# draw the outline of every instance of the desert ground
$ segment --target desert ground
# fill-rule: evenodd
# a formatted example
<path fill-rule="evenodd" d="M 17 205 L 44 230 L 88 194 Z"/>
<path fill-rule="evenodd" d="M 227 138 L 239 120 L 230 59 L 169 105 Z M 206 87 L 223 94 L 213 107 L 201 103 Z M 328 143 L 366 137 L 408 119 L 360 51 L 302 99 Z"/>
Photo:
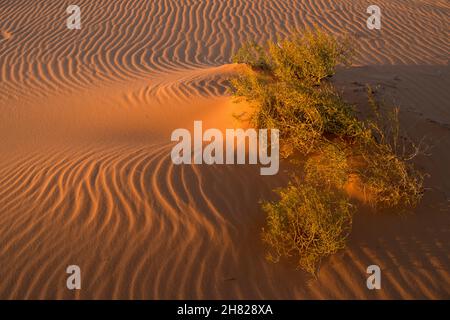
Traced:
<path fill-rule="evenodd" d="M 445 0 L 380 0 L 375 1 L 357 0 L 227 0 L 180 0 L 128 1 L 88 0 L 64 1 L 0 0 L 0 299 L 445 299 L 450 298 L 450 71 L 448 65 L 450 4 Z M 351 103 L 365 104 L 365 83 L 376 87 L 379 96 L 401 108 L 402 126 L 415 138 L 426 137 L 432 145 L 431 155 L 417 158 L 416 165 L 428 174 L 425 197 L 417 209 L 400 215 L 395 212 L 374 212 L 368 208 L 356 213 L 347 248 L 323 261 L 317 278 L 296 269 L 294 261 L 267 262 L 260 234 L 265 218 L 258 201 L 273 198 L 272 189 L 286 185 L 287 163 L 277 176 L 260 176 L 258 167 L 247 165 L 172 165 L 170 133 L 177 128 L 192 128 L 194 120 L 201 120 L 209 128 L 238 128 L 241 124 L 232 116 L 247 106 L 234 103 L 226 90 L 228 78 L 237 68 L 231 62 L 232 55 L 247 39 L 260 42 L 287 34 L 291 30 L 315 25 L 338 36 L 349 32 L 356 40 L 356 56 L 352 67 L 340 70 L 333 81 Z M 380 265 L 382 272 L 382 290 L 368 290 L 366 286 L 366 267 L 373 264 Z M 66 266 L 79 265 L 82 271 L 82 290 L 69 291 L 66 287 Z M 368 30 L 366 7 L 376 3 L 382 10 L 382 30 Z M 68 4 L 77 4 L 81 9 L 81 30 L 69 30 L 66 26 Z"/>

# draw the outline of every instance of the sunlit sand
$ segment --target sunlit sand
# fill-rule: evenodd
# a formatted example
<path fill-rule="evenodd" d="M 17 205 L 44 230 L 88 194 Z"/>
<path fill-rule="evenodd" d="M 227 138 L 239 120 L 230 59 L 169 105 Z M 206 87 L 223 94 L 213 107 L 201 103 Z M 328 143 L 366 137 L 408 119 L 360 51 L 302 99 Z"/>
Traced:
<path fill-rule="evenodd" d="M 8 1 L 0 6 L 0 298 L 166 299 L 170 298 L 197 299 L 289 299 L 354 298 L 358 299 L 449 298 L 450 221 L 449 217 L 450 173 L 450 78 L 448 66 L 448 1 L 430 0 L 417 1 L 377 0 L 385 15 L 382 30 L 367 30 L 366 1 L 359 0 L 165 1 L 102 1 L 78 0 L 82 15 L 81 30 L 67 30 L 65 22 L 67 15 L 61 1 L 40 1 Z M 403 126 L 415 137 L 427 136 L 433 143 L 432 156 L 417 159 L 418 166 L 431 175 L 426 181 L 427 191 L 421 205 L 411 213 L 401 217 L 391 214 L 374 214 L 368 209 L 357 214 L 347 248 L 323 262 L 317 280 L 299 270 L 289 261 L 273 264 L 267 261 L 260 235 L 265 217 L 259 206 L 260 199 L 273 199 L 272 189 L 285 185 L 287 174 L 283 163 L 277 176 L 261 176 L 257 165 L 175 166 L 170 159 L 171 148 L 170 133 L 177 128 L 191 128 L 195 120 L 201 120 L 206 128 L 237 128 L 241 126 L 234 116 L 249 107 L 243 103 L 235 104 L 226 92 L 228 78 L 238 67 L 230 63 L 232 55 L 245 40 L 263 41 L 313 24 L 334 34 L 349 33 L 356 38 L 356 56 L 353 68 L 338 71 L 336 85 L 351 103 L 366 103 L 365 84 L 370 83 L 385 98 L 401 107 Z M 374 263 L 383 269 L 383 290 L 369 291 L 366 286 L 366 268 Z M 83 276 L 83 290 L 69 291 L 66 287 L 66 267 L 72 264 L 80 265 Z"/>

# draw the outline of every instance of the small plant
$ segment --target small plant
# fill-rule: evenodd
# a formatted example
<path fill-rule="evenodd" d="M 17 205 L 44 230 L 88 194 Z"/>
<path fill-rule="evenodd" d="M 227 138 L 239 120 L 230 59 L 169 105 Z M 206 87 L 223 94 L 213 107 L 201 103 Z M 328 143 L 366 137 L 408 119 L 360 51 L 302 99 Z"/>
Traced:
<path fill-rule="evenodd" d="M 353 136 L 359 133 L 358 123 L 354 117 L 352 108 L 346 104 L 330 85 L 326 83 L 325 79 L 334 75 L 337 63 L 348 64 L 352 51 L 347 38 L 340 41 L 321 31 L 314 32 L 309 30 L 304 33 L 295 33 L 291 36 L 277 43 L 269 42 L 265 48 L 252 42 L 243 46 L 234 57 L 233 61 L 246 64 L 247 68 L 235 78 L 231 79 L 231 91 L 237 97 L 243 98 L 256 105 L 255 111 L 249 116 L 253 125 L 263 128 L 272 127 L 280 128 L 283 145 L 284 155 L 289 156 L 294 149 L 306 154 L 313 151 L 316 144 L 324 134 L 329 134 Z"/>
<path fill-rule="evenodd" d="M 423 180 L 424 176 L 414 168 L 412 164 L 403 161 L 397 157 L 386 147 L 383 148 L 379 147 L 375 151 L 369 152 L 365 151 L 364 157 L 365 163 L 364 167 L 359 172 L 362 184 L 366 187 L 368 191 L 372 196 L 372 206 L 379 208 L 394 208 L 415 207 L 419 202 L 423 195 Z"/>
<path fill-rule="evenodd" d="M 264 71 L 271 74 L 280 80 L 290 83 L 296 80 L 304 84 L 320 84 L 323 79 L 330 77 L 334 75 L 336 66 L 340 64 L 346 65 L 350 64 L 353 53 L 351 42 L 349 38 L 338 39 L 320 30 L 314 30 L 308 29 L 303 32 L 294 32 L 289 36 L 276 42 L 269 41 L 265 47 L 259 45 L 251 41 L 243 45 L 237 52 L 233 58 L 233 62 L 245 64 L 254 70 L 259 71 Z"/>
<path fill-rule="evenodd" d="M 335 143 L 327 143 L 322 146 L 317 154 L 312 156 L 307 160 L 304 168 L 305 174 L 305 182 L 311 185 L 330 189 L 331 188 L 342 190 L 347 182 L 350 174 L 350 167 L 348 161 L 348 155 L 344 145 L 341 143 L 333 142 Z"/>
<path fill-rule="evenodd" d="M 379 208 L 406 207 L 415 207 L 419 202 L 423 195 L 423 185 L 424 175 L 415 169 L 410 160 L 421 154 L 426 154 L 426 147 L 421 143 L 417 146 L 405 137 L 401 138 L 401 133 L 399 121 L 399 108 L 393 108 L 388 112 L 383 112 L 383 106 L 375 99 L 372 88 L 368 87 L 368 94 L 369 104 L 373 112 L 373 117 L 365 121 L 365 126 L 369 129 L 369 134 L 360 138 L 359 148 L 356 152 L 363 160 L 364 164 L 358 172 L 363 184 L 373 196 L 372 205 Z"/>
<path fill-rule="evenodd" d="M 320 261 L 325 257 L 332 254 L 345 247 L 345 243 L 351 229 L 352 215 L 352 207 L 343 193 L 330 190 L 321 190 L 308 184 L 292 183 L 287 187 L 276 191 L 280 197 L 280 201 L 269 203 L 263 203 L 263 209 L 267 215 L 267 228 L 263 229 L 262 240 L 270 246 L 268 256 L 269 260 L 276 262 L 282 257 L 298 257 L 298 266 L 308 272 L 315 274 Z"/>
<path fill-rule="evenodd" d="M 249 66 L 254 69 L 263 70 L 270 70 L 271 68 L 268 58 L 264 49 L 256 43 L 251 41 L 243 45 L 237 52 L 233 58 L 233 63 L 240 63 L 245 64 Z"/>
<path fill-rule="evenodd" d="M 256 107 L 249 117 L 252 124 L 260 128 L 276 128 L 280 130 L 281 152 L 286 157 L 299 153 L 306 157 L 306 161 L 300 162 L 304 180 L 296 178 L 286 188 L 277 190 L 279 201 L 264 204 L 263 209 L 267 215 L 267 225 L 263 232 L 263 239 L 270 247 L 269 259 L 276 262 L 281 257 L 298 256 L 298 266 L 314 274 L 322 258 L 344 247 L 352 221 L 352 207 L 349 197 L 345 195 L 345 186 L 354 176 L 370 194 L 368 198 L 375 208 L 415 206 L 420 201 L 423 191 L 423 177 L 409 161 L 421 152 L 421 144 L 417 147 L 411 143 L 402 143 L 398 118 L 398 108 L 386 113 L 374 97 L 372 89 L 368 89 L 369 102 L 374 117 L 363 120 L 356 118 L 354 107 L 345 102 L 328 79 L 334 75 L 338 64 L 349 65 L 353 51 L 348 38 L 338 39 L 321 31 L 308 30 L 303 33 L 295 33 L 277 42 L 268 42 L 265 47 L 251 42 L 239 50 L 233 61 L 247 65 L 241 73 L 231 80 L 231 92 L 238 98 L 244 98 Z M 407 145 L 412 146 L 412 153 L 406 154 Z"/>
<path fill-rule="evenodd" d="M 324 79 L 334 75 L 336 66 L 339 64 L 349 65 L 353 53 L 348 38 L 340 41 L 331 35 L 321 31 L 307 30 L 301 33 L 295 32 L 290 36 L 275 43 L 269 42 L 268 46 L 271 59 L 275 75 L 279 78 L 288 81 L 296 80 L 311 85 L 319 85 Z"/>

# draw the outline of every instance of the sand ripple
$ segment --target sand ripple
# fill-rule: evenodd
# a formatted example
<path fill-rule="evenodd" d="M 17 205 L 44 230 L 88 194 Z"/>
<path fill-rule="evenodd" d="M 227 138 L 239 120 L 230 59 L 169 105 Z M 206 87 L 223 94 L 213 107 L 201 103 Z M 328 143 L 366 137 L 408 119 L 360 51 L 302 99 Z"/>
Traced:
<path fill-rule="evenodd" d="M 142 1 L 77 0 L 82 12 L 82 31 L 72 31 L 65 28 L 66 12 L 60 0 L 26 1 L 3 0 L 0 6 L 0 298 L 95 298 L 193 298 L 268 299 L 361 298 L 448 298 L 450 294 L 449 251 L 449 158 L 450 142 L 448 50 L 448 0 L 405 1 L 401 0 L 377 0 L 384 16 L 382 32 L 371 32 L 365 27 L 367 1 L 284 0 L 226 1 L 166 0 Z M 273 197 L 272 188 L 286 184 L 286 173 L 276 177 L 261 177 L 256 166 L 174 166 L 170 160 L 169 134 L 174 128 L 190 126 L 195 118 L 221 128 L 230 125 L 231 104 L 225 94 L 227 77 L 236 70 L 230 63 L 231 54 L 247 39 L 263 41 L 300 27 L 316 25 L 336 34 L 351 33 L 357 40 L 356 63 L 363 66 L 339 73 L 337 83 L 357 96 L 356 103 L 360 103 L 364 84 L 368 82 L 406 109 L 407 126 L 418 136 L 430 135 L 435 143 L 432 160 L 423 159 L 418 163 L 432 174 L 426 199 L 415 215 L 402 218 L 395 215 L 374 215 L 363 212 L 355 218 L 355 227 L 348 248 L 324 262 L 318 280 L 296 270 L 293 260 L 273 265 L 264 259 L 264 250 L 259 235 L 265 219 L 257 201 Z M 383 291 L 373 293 L 365 288 L 366 266 L 379 263 L 383 271 Z M 65 267 L 75 263 L 82 268 L 82 290 L 74 293 L 67 290 Z"/>
<path fill-rule="evenodd" d="M 48 0 L 32 4 L 28 1 L 3 1 L 0 7 L 0 29 L 3 35 L 15 35 L 6 42 L 0 42 L 1 91 L 13 97 L 27 93 L 31 87 L 34 95 L 45 95 L 50 92 L 91 86 L 93 82 L 122 80 L 138 77 L 146 77 L 151 73 L 165 72 L 229 63 L 231 55 L 244 41 L 251 39 L 262 41 L 287 33 L 290 29 L 316 25 L 337 34 L 348 32 L 358 38 L 357 63 L 398 64 L 428 64 L 433 61 L 444 63 L 448 61 L 448 33 L 446 29 L 449 7 L 447 1 L 421 1 L 417 2 L 381 0 L 376 3 L 383 9 L 384 18 L 381 32 L 371 32 L 365 26 L 367 2 L 362 0 L 348 1 L 309 1 L 292 0 L 274 1 L 270 0 L 252 1 L 233 0 L 227 1 L 160 0 L 150 1 L 100 1 L 81 0 L 77 1 L 82 13 L 82 31 L 68 30 L 65 25 L 67 14 L 59 1 Z"/>

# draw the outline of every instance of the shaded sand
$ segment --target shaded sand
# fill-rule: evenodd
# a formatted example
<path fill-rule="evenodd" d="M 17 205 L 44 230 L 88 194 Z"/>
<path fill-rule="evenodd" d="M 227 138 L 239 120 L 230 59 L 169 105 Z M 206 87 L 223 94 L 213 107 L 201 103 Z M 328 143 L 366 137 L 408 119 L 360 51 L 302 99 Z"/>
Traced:
<path fill-rule="evenodd" d="M 0 9 L 0 298 L 95 298 L 153 299 L 158 298 L 271 298 L 275 299 L 356 298 L 450 298 L 450 221 L 449 217 L 450 183 L 450 106 L 447 21 L 450 8 L 447 1 L 377 1 L 383 12 L 382 31 L 369 31 L 365 26 L 367 1 L 188 1 L 76 1 L 82 11 L 82 31 L 70 31 L 65 28 L 65 8 L 58 0 L 35 3 L 30 1 L 1 1 Z M 340 71 L 335 80 L 350 102 L 365 105 L 365 83 L 377 86 L 377 95 L 401 107 L 403 126 L 416 138 L 427 136 L 433 145 L 432 157 L 417 158 L 417 165 L 430 173 L 425 200 L 414 212 L 400 216 L 390 213 L 374 213 L 365 208 L 355 216 L 354 229 L 346 249 L 324 261 L 317 280 L 295 269 L 294 260 L 273 264 L 266 261 L 259 235 L 265 220 L 257 201 L 273 198 L 272 188 L 286 184 L 286 163 L 277 177 L 261 177 L 257 166 L 174 166 L 170 160 L 170 132 L 179 127 L 192 128 L 193 120 L 203 120 L 206 127 L 227 128 L 241 126 L 232 116 L 249 107 L 232 103 L 226 93 L 226 79 L 237 67 L 229 64 L 231 55 L 246 38 L 262 41 L 287 32 L 290 28 L 314 25 L 338 34 L 349 32 L 357 38 L 356 67 Z M 82 290 L 74 293 L 67 290 L 65 269 L 70 264 L 80 265 L 82 272 Z M 382 268 L 382 291 L 367 291 L 365 268 L 376 263 Z"/>

